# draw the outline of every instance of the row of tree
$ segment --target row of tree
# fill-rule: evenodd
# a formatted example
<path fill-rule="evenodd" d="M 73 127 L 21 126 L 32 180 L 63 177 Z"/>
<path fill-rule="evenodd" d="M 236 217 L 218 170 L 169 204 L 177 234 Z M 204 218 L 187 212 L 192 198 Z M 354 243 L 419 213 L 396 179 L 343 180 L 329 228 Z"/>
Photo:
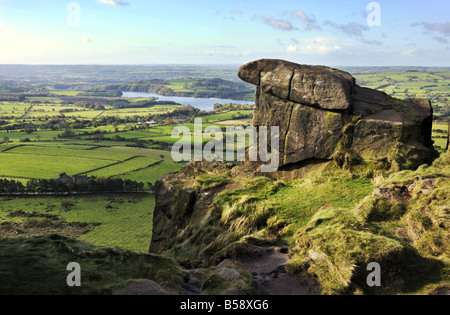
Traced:
<path fill-rule="evenodd" d="M 53 193 L 57 194 L 70 193 L 99 193 L 112 192 L 116 193 L 125 192 L 139 192 L 145 190 L 145 184 L 141 182 L 126 179 L 114 178 L 84 177 L 85 178 L 67 177 L 68 180 L 61 179 L 32 179 L 25 184 L 19 181 L 4 179 L 0 179 L 0 194 L 14 194 Z"/>

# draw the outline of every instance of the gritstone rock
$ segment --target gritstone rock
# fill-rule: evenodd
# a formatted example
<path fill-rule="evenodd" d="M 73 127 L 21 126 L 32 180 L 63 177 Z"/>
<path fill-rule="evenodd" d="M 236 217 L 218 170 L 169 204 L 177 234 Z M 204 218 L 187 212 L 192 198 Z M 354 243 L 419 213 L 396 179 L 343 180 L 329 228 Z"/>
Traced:
<path fill-rule="evenodd" d="M 335 69 L 322 66 L 301 65 L 282 60 L 262 59 L 246 64 L 240 68 L 238 74 L 242 80 L 256 85 L 255 105 L 253 125 L 257 127 L 262 126 L 280 126 L 280 167 L 309 160 L 331 160 L 340 154 L 351 154 L 357 157 L 357 161 L 383 161 L 401 168 L 413 168 L 424 163 L 430 163 L 436 155 L 431 138 L 433 113 L 430 101 L 422 99 L 412 99 L 402 100 L 393 98 L 382 92 L 358 86 L 355 79 L 348 73 Z"/>

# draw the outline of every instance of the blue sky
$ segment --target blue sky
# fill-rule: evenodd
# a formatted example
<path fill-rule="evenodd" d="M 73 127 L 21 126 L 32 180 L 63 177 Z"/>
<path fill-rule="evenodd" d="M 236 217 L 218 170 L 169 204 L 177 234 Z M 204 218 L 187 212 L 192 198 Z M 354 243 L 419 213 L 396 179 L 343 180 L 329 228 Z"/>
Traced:
<path fill-rule="evenodd" d="M 191 0 L 84 0 L 72 1 L 50 0 L 0 0 L 0 63 L 27 64 L 241 64 L 260 58 L 278 58 L 306 64 L 322 64 L 330 66 L 450 66 L 450 1 L 444 0 L 417 1 L 413 0 L 345 0 L 341 1 L 309 0 L 283 1 L 253 0 L 239 1 Z"/>

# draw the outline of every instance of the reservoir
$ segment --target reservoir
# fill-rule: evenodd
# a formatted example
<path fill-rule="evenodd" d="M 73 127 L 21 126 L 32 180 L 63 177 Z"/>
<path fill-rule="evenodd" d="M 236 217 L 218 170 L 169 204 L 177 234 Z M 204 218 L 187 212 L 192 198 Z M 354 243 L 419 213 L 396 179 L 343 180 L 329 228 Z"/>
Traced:
<path fill-rule="evenodd" d="M 123 98 L 148 98 L 153 97 L 157 98 L 161 101 L 170 101 L 178 103 L 182 105 L 190 105 L 201 110 L 208 111 L 213 111 L 214 104 L 249 104 L 253 105 L 255 103 L 252 101 L 240 101 L 228 99 L 210 98 L 200 98 L 188 97 L 168 96 L 164 96 L 153 93 L 141 92 L 129 92 L 123 91 Z"/>

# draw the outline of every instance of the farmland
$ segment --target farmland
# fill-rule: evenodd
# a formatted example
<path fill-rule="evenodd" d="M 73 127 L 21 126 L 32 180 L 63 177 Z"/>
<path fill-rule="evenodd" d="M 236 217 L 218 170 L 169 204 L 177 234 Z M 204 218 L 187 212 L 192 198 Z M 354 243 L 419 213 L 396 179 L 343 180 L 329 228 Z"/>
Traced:
<path fill-rule="evenodd" d="M 414 71 L 410 72 L 387 72 L 363 74 L 354 75 L 357 79 L 357 84 L 367 87 L 383 91 L 392 96 L 400 99 L 409 98 L 424 98 L 429 99 L 432 103 L 436 117 L 443 116 L 447 117 L 450 110 L 450 71 L 442 72 L 419 72 Z"/>
<path fill-rule="evenodd" d="M 152 227 L 152 210 L 154 206 L 154 196 L 150 194 L 129 195 L 120 196 L 110 195 L 98 195 L 67 197 L 48 196 L 13 198 L 0 198 L 0 221 L 7 223 L 0 227 L 0 232 L 3 236 L 26 237 L 38 235 L 43 233 L 59 233 L 89 241 L 100 246 L 114 246 L 139 252 L 145 252 L 148 248 L 148 241 L 151 237 Z M 43 214 L 52 218 L 39 217 L 29 218 L 31 212 Z M 69 204 L 71 209 L 63 208 L 63 204 Z"/>
<path fill-rule="evenodd" d="M 192 141 L 194 136 L 194 118 L 202 118 L 202 130 L 210 126 L 249 126 L 252 122 L 252 108 L 230 105 L 218 106 L 214 112 L 202 112 L 194 108 L 172 103 L 163 103 L 153 98 L 126 98 L 113 96 L 119 91 L 103 89 L 114 88 L 114 84 L 129 90 L 152 90 L 159 79 L 159 87 L 175 95 L 205 95 L 218 97 L 234 90 L 244 99 L 251 100 L 253 92 L 240 84 L 211 79 L 214 74 L 228 80 L 238 81 L 232 71 L 190 71 L 188 76 L 180 76 L 180 71 L 169 71 L 149 72 L 145 69 L 124 74 L 115 81 L 110 77 L 104 77 L 108 82 L 97 82 L 90 72 L 81 75 L 71 83 L 60 83 L 68 75 L 63 68 L 55 79 L 37 79 L 26 84 L 21 80 L 10 82 L 1 89 L 5 93 L 12 93 L 8 88 L 30 90 L 30 94 L 18 95 L 16 100 L 0 100 L 0 178 L 12 180 L 25 184 L 33 179 L 57 179 L 63 174 L 70 176 L 84 175 L 95 178 L 109 178 L 136 181 L 144 184 L 145 192 L 117 194 L 72 196 L 27 196 L 21 197 L 1 196 L 0 209 L 0 236 L 23 237 L 48 233 L 59 233 L 85 240 L 101 246 L 115 246 L 142 252 L 147 251 L 151 234 L 152 213 L 155 201 L 151 191 L 158 178 L 169 172 L 179 171 L 184 164 L 172 161 L 170 149 L 181 137 L 172 137 L 172 130 L 178 126 L 187 127 L 192 133 Z M 435 117 L 433 132 L 436 147 L 442 151 L 446 146 L 450 88 L 448 82 L 450 72 L 382 72 L 355 74 L 359 85 L 378 89 L 399 98 L 414 97 L 428 98 L 432 101 Z M 36 217 L 35 213 L 44 214 Z M 204 137 L 203 142 L 210 141 Z"/>
<path fill-rule="evenodd" d="M 441 152 L 446 148 L 447 143 L 448 121 L 450 118 L 450 71 L 428 72 L 409 71 L 405 72 L 382 72 L 359 74 L 354 74 L 358 85 L 383 91 L 392 96 L 400 99 L 411 98 L 422 98 L 429 99 L 432 104 L 434 114 L 433 135 L 436 149 Z"/>
<path fill-rule="evenodd" d="M 194 131 L 193 118 L 198 117 L 203 119 L 202 129 L 231 120 L 236 124 L 246 126 L 251 124 L 252 109 L 246 108 L 232 108 L 203 114 L 196 109 L 172 103 L 158 103 L 156 99 L 111 97 L 112 93 L 93 92 L 88 94 L 85 89 L 72 86 L 65 90 L 50 89 L 25 98 L 19 97 L 19 101 L 0 101 L 0 178 L 25 184 L 32 180 L 56 180 L 63 174 L 75 178 L 82 175 L 97 179 L 108 178 L 134 181 L 144 184 L 144 193 L 119 193 L 64 196 L 33 195 L 15 196 L 0 196 L 0 237 L 27 237 L 55 233 L 88 241 L 99 246 L 113 246 L 138 252 L 147 252 L 152 230 L 152 215 L 155 199 L 151 192 L 156 181 L 167 173 L 181 170 L 183 163 L 174 163 L 169 148 L 182 137 L 172 138 L 172 129 L 181 125 Z M 196 80 L 178 80 L 167 82 L 176 92 L 182 92 L 185 85 L 195 84 Z M 212 88 L 204 87 L 201 92 L 213 92 Z M 174 123 L 181 118 L 183 123 Z"/>

